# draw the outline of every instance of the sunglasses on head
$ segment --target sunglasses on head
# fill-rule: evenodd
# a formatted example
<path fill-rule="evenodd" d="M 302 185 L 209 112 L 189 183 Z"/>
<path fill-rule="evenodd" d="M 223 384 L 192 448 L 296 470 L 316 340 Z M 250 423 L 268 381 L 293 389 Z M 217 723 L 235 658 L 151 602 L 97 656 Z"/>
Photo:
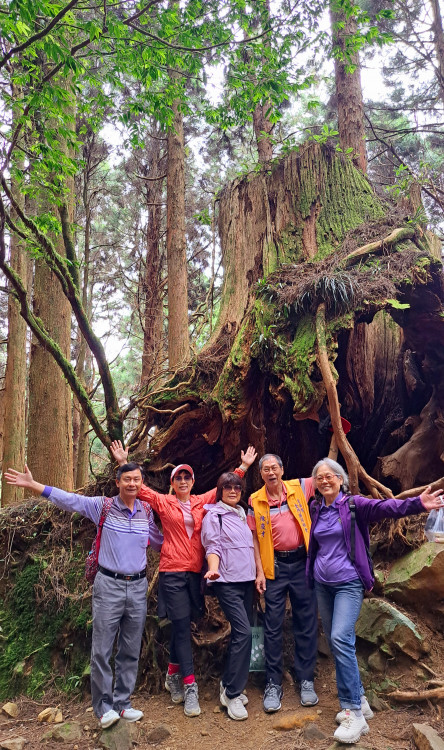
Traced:
<path fill-rule="evenodd" d="M 239 493 L 242 489 L 242 485 L 239 483 L 233 484 L 235 483 L 225 483 L 221 486 L 223 490 L 229 490 L 233 489 Z"/>

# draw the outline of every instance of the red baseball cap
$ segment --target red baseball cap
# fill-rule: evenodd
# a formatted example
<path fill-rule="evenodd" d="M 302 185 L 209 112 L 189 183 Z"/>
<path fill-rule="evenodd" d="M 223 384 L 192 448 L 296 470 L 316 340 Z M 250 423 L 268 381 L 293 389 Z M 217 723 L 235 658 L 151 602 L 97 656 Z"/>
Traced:
<path fill-rule="evenodd" d="M 194 472 L 191 466 L 190 466 L 186 464 L 180 464 L 174 468 L 171 473 L 170 481 L 172 482 L 173 479 L 176 473 L 180 471 L 187 471 L 190 473 L 193 480 L 194 482 Z"/>

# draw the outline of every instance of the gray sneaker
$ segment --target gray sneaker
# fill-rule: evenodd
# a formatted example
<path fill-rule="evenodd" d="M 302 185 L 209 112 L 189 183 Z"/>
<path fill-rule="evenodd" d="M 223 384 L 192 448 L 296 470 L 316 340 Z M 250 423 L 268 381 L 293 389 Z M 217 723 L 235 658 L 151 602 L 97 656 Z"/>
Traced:
<path fill-rule="evenodd" d="M 174 674 L 167 674 L 165 678 L 165 689 L 170 692 L 172 702 L 176 704 L 182 703 L 184 700 L 184 688 L 181 673 L 176 673 Z"/>
<path fill-rule="evenodd" d="M 265 688 L 263 699 L 263 707 L 265 712 L 270 713 L 280 710 L 281 706 L 281 700 L 283 692 L 282 686 L 272 683 L 274 682 L 269 681 Z"/>
<path fill-rule="evenodd" d="M 314 689 L 314 685 L 313 681 L 306 680 L 302 680 L 300 686 L 301 706 L 312 706 L 316 705 L 319 701 L 318 697 Z"/>
<path fill-rule="evenodd" d="M 242 702 L 244 706 L 248 704 L 248 698 L 246 694 L 242 692 L 239 696 L 239 697 Z M 220 699 L 222 703 L 222 696 L 226 690 L 221 679 L 220 684 Z"/>
<path fill-rule="evenodd" d="M 194 683 L 184 685 L 184 712 L 187 717 L 192 717 L 200 715 L 201 711 L 198 698 L 198 687 L 196 682 L 192 682 Z"/>

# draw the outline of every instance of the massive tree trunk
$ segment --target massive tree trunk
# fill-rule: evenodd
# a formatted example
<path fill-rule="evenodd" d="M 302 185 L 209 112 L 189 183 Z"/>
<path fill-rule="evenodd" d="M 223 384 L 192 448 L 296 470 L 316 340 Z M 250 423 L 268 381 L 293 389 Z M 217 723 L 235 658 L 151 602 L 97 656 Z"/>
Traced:
<path fill-rule="evenodd" d="M 221 472 L 237 464 L 240 448 L 250 442 L 261 452 L 274 451 L 283 457 L 287 476 L 307 476 L 316 460 L 327 454 L 331 435 L 325 427 L 336 383 L 342 415 L 352 423 L 349 448 L 343 441 L 344 458 L 353 465 L 355 482 L 362 481 L 361 490 L 382 494 L 403 488 L 402 467 L 391 473 L 389 488 L 368 477 L 375 469 L 378 456 L 390 454 L 394 448 L 394 432 L 414 414 L 419 415 L 431 396 L 432 380 L 428 370 L 432 363 L 437 372 L 433 379 L 437 401 L 444 396 L 444 372 L 437 340 L 444 335 L 442 265 L 428 253 L 422 230 L 405 223 L 404 211 L 385 206 L 373 192 L 364 176 L 346 156 L 336 154 L 332 148 L 312 143 L 276 163 L 271 172 L 233 182 L 220 195 L 219 225 L 225 272 L 219 321 L 212 339 L 183 377 L 183 381 L 151 399 L 159 429 L 151 442 L 148 458 L 151 481 L 162 487 L 163 468 L 175 463 L 186 460 L 196 469 L 198 490 L 212 486 Z M 411 484 L 419 484 L 426 472 L 433 481 L 439 473 L 438 445 L 424 472 L 413 460 L 408 476 Z M 324 304 L 325 320 L 322 343 L 314 323 L 319 306 Z M 257 466 L 247 478 L 248 485 L 258 486 Z M 329 361 L 332 379 L 320 358 L 321 348 Z"/>
<path fill-rule="evenodd" d="M 349 54 L 347 50 L 347 36 L 356 33 L 357 27 L 353 14 L 347 18 L 345 13 L 336 10 L 336 2 L 331 2 L 330 7 L 333 46 L 337 51 L 335 58 L 335 79 L 337 103 L 339 139 L 342 150 L 352 149 L 352 157 L 355 164 L 365 173 L 367 169 L 367 158 L 365 142 L 364 113 L 359 56 L 357 52 Z M 346 72 L 349 67 L 353 68 L 353 72 Z"/>
<path fill-rule="evenodd" d="M 19 304 L 11 293 L 8 304 L 8 329 L 7 360 L 3 400 L 3 448 L 2 452 L 4 468 L 15 466 L 22 467 L 25 462 L 26 416 L 27 347 L 27 326 L 20 314 Z M 19 238 L 13 233 L 10 240 L 11 266 L 26 282 L 28 275 L 28 257 Z M 23 499 L 23 490 L 12 485 L 8 485 L 2 475 L 1 504 L 5 506 L 20 503 Z M 20 193 L 13 181 L 11 187 L 15 198 L 21 207 L 24 207 L 24 198 Z"/>

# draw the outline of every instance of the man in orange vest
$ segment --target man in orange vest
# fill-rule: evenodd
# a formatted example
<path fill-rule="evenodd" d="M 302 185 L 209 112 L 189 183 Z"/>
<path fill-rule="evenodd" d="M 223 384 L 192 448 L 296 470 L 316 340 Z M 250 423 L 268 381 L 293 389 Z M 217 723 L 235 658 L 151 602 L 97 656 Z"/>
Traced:
<path fill-rule="evenodd" d="M 281 458 L 273 454 L 266 454 L 259 460 L 259 467 L 264 486 L 250 496 L 247 521 L 253 533 L 257 574 L 256 585 L 258 592 L 265 595 L 264 642 L 266 669 L 266 685 L 263 700 L 265 712 L 275 712 L 281 708 L 283 667 L 282 663 L 283 627 L 287 595 L 289 593 L 292 610 L 293 632 L 295 644 L 294 662 L 296 678 L 300 686 L 302 706 L 315 706 L 318 702 L 313 682 L 317 651 L 317 610 L 314 592 L 307 586 L 305 572 L 310 529 L 311 524 L 307 500 L 315 493 L 312 478 L 283 481 L 284 472 Z"/>

